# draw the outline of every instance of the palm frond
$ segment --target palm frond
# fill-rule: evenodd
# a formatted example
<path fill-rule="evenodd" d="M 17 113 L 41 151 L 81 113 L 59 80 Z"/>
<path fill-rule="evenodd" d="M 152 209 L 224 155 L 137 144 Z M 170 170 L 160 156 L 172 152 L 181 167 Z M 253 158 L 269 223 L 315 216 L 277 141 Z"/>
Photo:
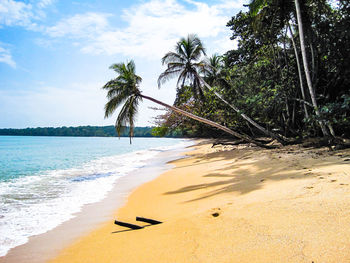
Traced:
<path fill-rule="evenodd" d="M 169 52 L 162 58 L 161 62 L 162 60 L 162 65 L 163 65 L 173 62 L 181 63 L 185 63 L 186 62 L 186 58 L 177 53 L 173 52 Z"/>
<path fill-rule="evenodd" d="M 107 118 L 112 115 L 118 106 L 120 106 L 127 98 L 119 96 L 115 96 L 117 97 L 114 97 L 107 102 L 104 108 L 105 110 L 105 117 L 103 118 Z"/>
<path fill-rule="evenodd" d="M 119 137 L 126 127 L 128 123 L 129 116 L 128 115 L 128 110 L 130 106 L 130 98 L 128 98 L 126 102 L 124 104 L 118 115 L 115 126 L 117 132 Z"/>
<path fill-rule="evenodd" d="M 177 88 L 183 87 L 185 84 L 187 77 L 188 72 L 186 71 L 182 71 L 179 76 L 178 78 L 177 85 L 176 83 Z"/>
<path fill-rule="evenodd" d="M 161 73 L 161 74 L 158 78 L 158 88 L 160 88 L 162 84 L 163 84 L 169 80 L 177 76 L 178 76 L 181 71 L 181 69 L 171 70 L 172 69 L 168 69 Z"/>
<path fill-rule="evenodd" d="M 115 127 L 119 137 L 120 135 L 127 125 L 128 127 L 129 125 L 129 133 L 130 141 L 133 136 L 133 135 L 135 119 L 138 111 L 138 106 L 139 102 L 141 99 L 142 98 L 136 95 L 129 97 L 123 106 L 117 118 Z"/>

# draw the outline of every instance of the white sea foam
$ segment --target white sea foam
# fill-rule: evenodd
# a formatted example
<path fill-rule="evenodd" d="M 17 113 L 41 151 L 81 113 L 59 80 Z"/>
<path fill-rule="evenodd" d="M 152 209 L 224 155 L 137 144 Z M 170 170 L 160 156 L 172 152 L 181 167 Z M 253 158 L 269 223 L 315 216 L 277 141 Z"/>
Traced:
<path fill-rule="evenodd" d="M 0 198 L 1 203 L 0 212 L 0 256 L 4 256 L 13 247 L 26 243 L 29 237 L 47 232 L 62 223 L 74 217 L 74 214 L 80 211 L 83 205 L 97 202 L 103 199 L 120 177 L 124 176 L 134 170 L 144 166 L 161 151 L 165 151 L 170 149 L 183 148 L 191 144 L 189 141 L 182 141 L 181 143 L 173 146 L 161 147 L 120 155 L 105 157 L 91 161 L 80 167 L 70 169 L 47 171 L 36 175 L 19 178 L 6 182 L 0 183 Z"/>

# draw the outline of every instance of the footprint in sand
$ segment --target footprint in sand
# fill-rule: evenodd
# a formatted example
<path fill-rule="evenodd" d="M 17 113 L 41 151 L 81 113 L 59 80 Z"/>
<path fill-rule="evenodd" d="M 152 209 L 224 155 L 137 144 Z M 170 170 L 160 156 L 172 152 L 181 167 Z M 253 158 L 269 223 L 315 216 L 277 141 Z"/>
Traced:
<path fill-rule="evenodd" d="M 217 217 L 221 214 L 218 212 L 222 209 L 219 208 L 215 208 L 212 210 L 216 211 L 211 214 L 213 217 Z"/>

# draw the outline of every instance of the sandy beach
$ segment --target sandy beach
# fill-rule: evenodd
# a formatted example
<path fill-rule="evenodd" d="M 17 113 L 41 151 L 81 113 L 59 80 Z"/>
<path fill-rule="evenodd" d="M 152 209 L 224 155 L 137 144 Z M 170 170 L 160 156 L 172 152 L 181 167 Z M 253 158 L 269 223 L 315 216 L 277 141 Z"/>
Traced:
<path fill-rule="evenodd" d="M 220 146 L 212 147 L 211 141 L 202 141 L 189 153 L 187 158 L 174 161 L 175 168 L 164 173 L 154 180 L 143 185 L 131 193 L 125 206 L 118 210 L 115 215 L 116 219 L 146 227 L 136 231 L 115 225 L 110 220 L 64 249 L 52 262 L 220 262 L 350 262 L 350 150 L 329 152 L 327 148 L 315 149 L 292 146 L 281 149 L 267 150 L 242 146 Z M 162 221 L 162 224 L 150 226 L 146 223 L 135 222 L 136 215 Z"/>

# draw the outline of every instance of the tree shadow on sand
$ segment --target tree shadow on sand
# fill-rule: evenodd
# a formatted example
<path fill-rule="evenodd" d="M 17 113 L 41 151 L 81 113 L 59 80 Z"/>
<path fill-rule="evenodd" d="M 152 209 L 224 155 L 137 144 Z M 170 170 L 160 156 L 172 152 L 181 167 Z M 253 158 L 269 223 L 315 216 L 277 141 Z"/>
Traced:
<path fill-rule="evenodd" d="M 214 182 L 191 185 L 172 191 L 164 193 L 166 195 L 171 195 L 185 193 L 202 189 L 207 189 L 206 193 L 200 195 L 200 197 L 186 201 L 191 202 L 200 200 L 225 193 L 234 193 L 243 195 L 262 188 L 266 181 L 301 180 L 319 176 L 319 174 L 312 172 L 311 168 L 314 169 L 322 168 L 334 163 L 334 161 L 321 160 L 309 167 L 305 164 L 305 160 L 291 158 L 289 161 L 290 154 L 308 154 L 308 158 L 323 158 L 315 155 L 320 154 L 311 150 L 307 153 L 305 149 L 294 151 L 287 149 L 276 150 L 272 152 L 268 150 L 259 150 L 259 158 L 254 158 L 254 153 L 257 149 L 247 148 L 242 150 L 234 150 L 230 152 L 221 152 L 211 153 L 198 157 L 194 164 L 186 166 L 176 167 L 179 169 L 184 167 L 197 166 L 203 164 L 209 164 L 213 162 L 228 160 L 232 160 L 232 162 L 225 165 L 222 169 L 218 169 L 215 173 L 209 172 L 202 177 L 215 177 L 223 179 Z M 243 161 L 244 168 L 240 167 L 239 161 Z M 342 160 L 338 162 L 346 165 Z M 267 165 L 267 162 L 272 165 Z M 314 157 L 311 155 L 315 153 Z"/>

